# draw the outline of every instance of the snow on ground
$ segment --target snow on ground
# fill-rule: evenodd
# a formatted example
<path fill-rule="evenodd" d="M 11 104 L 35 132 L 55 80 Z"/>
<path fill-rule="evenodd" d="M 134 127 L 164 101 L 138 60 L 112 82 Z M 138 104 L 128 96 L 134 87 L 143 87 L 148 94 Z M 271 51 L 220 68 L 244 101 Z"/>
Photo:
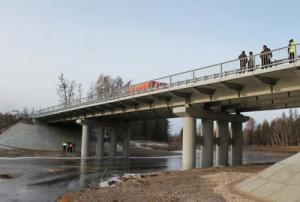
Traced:
<path fill-rule="evenodd" d="M 146 140 L 133 140 L 135 141 L 130 141 L 130 146 L 132 146 L 142 148 L 148 148 L 160 150 L 167 150 L 168 146 L 168 144 L 164 142 L 158 142 Z"/>
<path fill-rule="evenodd" d="M 13 148 L 8 146 L 2 145 L 0 143 L 0 149 L 13 149 Z"/>

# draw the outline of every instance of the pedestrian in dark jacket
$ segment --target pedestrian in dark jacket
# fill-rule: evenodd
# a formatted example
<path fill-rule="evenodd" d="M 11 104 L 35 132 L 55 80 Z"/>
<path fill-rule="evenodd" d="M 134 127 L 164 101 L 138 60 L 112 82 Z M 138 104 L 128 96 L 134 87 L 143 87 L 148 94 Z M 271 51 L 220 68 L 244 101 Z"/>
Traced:
<path fill-rule="evenodd" d="M 240 54 L 238 58 L 239 58 L 240 62 L 240 66 L 241 72 L 245 72 L 247 63 L 247 54 L 246 56 L 245 51 L 241 51 L 243 52 Z"/>
<path fill-rule="evenodd" d="M 262 69 L 266 68 L 270 66 L 272 57 L 272 53 L 270 49 L 265 45 L 263 47 L 263 52 L 262 50 L 260 55 L 261 59 L 261 63 Z"/>

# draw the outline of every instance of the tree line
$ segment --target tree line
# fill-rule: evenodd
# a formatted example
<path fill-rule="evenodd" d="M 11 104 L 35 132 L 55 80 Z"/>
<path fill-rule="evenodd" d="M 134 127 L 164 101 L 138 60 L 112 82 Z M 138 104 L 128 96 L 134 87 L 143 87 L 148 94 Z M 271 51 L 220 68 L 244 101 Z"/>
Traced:
<path fill-rule="evenodd" d="M 300 145 L 300 117 L 296 108 L 295 110 L 290 109 L 288 115 L 284 111 L 280 117 L 273 119 L 270 123 L 265 119 L 262 123 L 256 124 L 254 119 L 250 118 L 246 125 L 243 132 L 244 136 L 244 143 L 250 145 L 267 145 L 278 146 L 276 145 L 285 146 Z"/>
<path fill-rule="evenodd" d="M 21 111 L 17 110 L 13 110 L 9 112 L 4 113 L 0 113 L 0 129 L 9 125 L 14 122 L 18 120 L 25 119 L 29 119 L 30 116 L 27 108 L 25 108 Z"/>
<path fill-rule="evenodd" d="M 111 75 L 100 74 L 96 80 L 96 81 L 91 83 L 85 97 L 89 100 L 101 99 L 122 93 L 131 85 L 132 81 L 125 81 L 119 76 L 115 77 L 109 76 Z M 136 121 L 131 124 L 132 135 L 132 139 L 139 139 L 159 141 L 168 141 L 170 125 L 168 119 L 161 119 L 157 120 Z M 58 98 L 60 103 L 66 105 L 70 105 L 74 101 L 80 101 L 81 98 L 83 98 L 83 94 L 82 85 L 76 81 L 67 79 L 63 74 L 60 74 L 58 78 L 57 91 Z"/>

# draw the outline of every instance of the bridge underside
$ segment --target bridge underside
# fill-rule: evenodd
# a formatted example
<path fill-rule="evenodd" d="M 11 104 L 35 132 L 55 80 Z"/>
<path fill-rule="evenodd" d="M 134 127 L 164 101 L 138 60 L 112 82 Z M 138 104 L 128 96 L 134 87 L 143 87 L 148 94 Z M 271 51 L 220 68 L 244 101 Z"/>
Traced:
<path fill-rule="evenodd" d="M 296 107 L 300 107 L 300 72 L 299 70 L 300 62 L 287 63 L 267 68 L 221 76 L 199 81 L 189 81 L 177 83 L 173 83 L 167 88 L 160 89 L 105 101 L 95 102 L 78 107 L 74 106 L 61 110 L 48 112 L 35 117 L 34 118 L 44 122 L 53 124 L 70 123 L 75 123 L 76 119 L 78 124 L 82 125 L 82 157 L 87 157 L 89 154 L 88 150 L 89 132 L 91 127 L 96 128 L 98 132 L 97 145 L 97 157 L 103 157 L 103 142 L 104 134 L 108 132 L 110 136 L 111 144 L 110 157 L 115 159 L 118 137 L 122 136 L 123 148 L 123 156 L 128 158 L 128 153 L 130 134 L 130 129 L 127 123 L 131 121 L 183 117 L 183 133 L 182 168 L 185 169 L 195 168 L 196 148 L 196 119 L 201 118 L 201 138 L 202 142 L 201 151 L 201 167 L 208 167 L 213 166 L 213 162 L 214 146 L 216 146 L 216 160 L 217 165 L 228 165 L 229 146 L 232 158 L 231 165 L 242 165 L 242 147 L 243 143 L 242 130 L 242 123 L 249 119 L 240 113 L 244 112 L 289 108 Z M 213 129 L 216 124 L 217 128 Z"/>

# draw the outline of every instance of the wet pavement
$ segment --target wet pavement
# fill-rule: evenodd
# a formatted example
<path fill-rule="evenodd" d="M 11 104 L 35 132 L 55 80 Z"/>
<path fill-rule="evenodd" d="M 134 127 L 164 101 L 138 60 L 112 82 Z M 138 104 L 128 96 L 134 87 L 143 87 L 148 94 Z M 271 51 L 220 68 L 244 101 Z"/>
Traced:
<path fill-rule="evenodd" d="M 133 157 L 129 159 L 118 159 L 113 160 L 107 159 L 98 160 L 93 158 L 86 159 L 74 158 L 30 158 L 26 157 L 18 158 L 0 158 L 0 201 L 6 202 L 11 201 L 24 201 L 28 202 L 41 201 L 55 201 L 59 195 L 65 192 L 79 190 L 88 186 L 97 185 L 101 182 L 115 176 L 117 177 L 130 173 L 146 173 L 164 170 L 180 170 L 181 166 L 181 156 L 166 156 L 168 157 L 141 158 Z M 291 154 L 280 154 L 256 152 L 250 152 L 244 152 L 243 160 L 244 164 L 251 163 L 273 163 L 282 160 Z M 197 167 L 200 167 L 200 156 L 197 152 Z M 1 174 L 9 174 L 12 178 L 1 178 Z"/>

